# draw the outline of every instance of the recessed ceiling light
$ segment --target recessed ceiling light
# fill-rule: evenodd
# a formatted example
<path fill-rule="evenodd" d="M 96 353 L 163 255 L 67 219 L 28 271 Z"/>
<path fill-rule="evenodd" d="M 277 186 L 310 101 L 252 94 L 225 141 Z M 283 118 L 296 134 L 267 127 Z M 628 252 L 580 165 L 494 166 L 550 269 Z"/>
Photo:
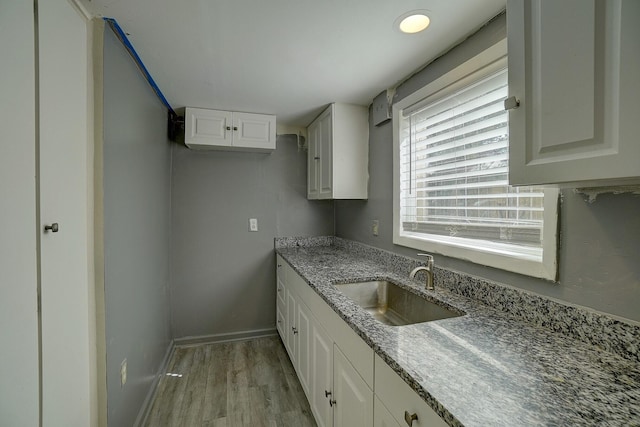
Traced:
<path fill-rule="evenodd" d="M 430 19 L 424 11 L 412 11 L 404 14 L 397 18 L 394 25 L 403 33 L 412 34 L 420 32 L 424 30 L 428 27 L 430 23 Z"/>

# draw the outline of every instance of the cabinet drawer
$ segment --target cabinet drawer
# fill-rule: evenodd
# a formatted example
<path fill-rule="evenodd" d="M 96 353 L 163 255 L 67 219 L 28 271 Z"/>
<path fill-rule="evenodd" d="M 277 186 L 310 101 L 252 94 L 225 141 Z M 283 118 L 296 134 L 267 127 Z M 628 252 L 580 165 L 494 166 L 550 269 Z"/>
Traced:
<path fill-rule="evenodd" d="M 393 417 L 399 424 L 404 426 L 408 424 L 405 420 L 405 411 L 410 415 L 415 414 L 417 417 L 410 426 L 415 427 L 446 427 L 447 425 L 427 404 L 412 388 L 408 385 L 377 355 L 375 355 L 375 386 L 374 390 L 376 395 L 389 411 Z"/>

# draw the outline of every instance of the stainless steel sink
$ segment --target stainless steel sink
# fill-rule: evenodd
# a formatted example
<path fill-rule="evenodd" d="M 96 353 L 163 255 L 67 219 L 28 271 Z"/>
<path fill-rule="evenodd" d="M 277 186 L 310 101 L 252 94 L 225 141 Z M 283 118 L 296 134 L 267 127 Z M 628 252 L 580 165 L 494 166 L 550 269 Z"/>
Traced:
<path fill-rule="evenodd" d="M 388 281 L 371 281 L 367 282 L 340 284 L 335 285 L 337 289 L 367 311 L 377 320 L 385 324 L 395 326 L 406 325 L 455 317 L 463 315 L 422 298 Z"/>

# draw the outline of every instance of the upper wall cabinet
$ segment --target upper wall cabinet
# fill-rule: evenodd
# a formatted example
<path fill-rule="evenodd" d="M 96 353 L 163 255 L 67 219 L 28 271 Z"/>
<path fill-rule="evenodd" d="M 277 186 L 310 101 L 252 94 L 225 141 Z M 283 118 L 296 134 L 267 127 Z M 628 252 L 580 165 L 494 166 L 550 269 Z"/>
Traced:
<path fill-rule="evenodd" d="M 267 115 L 192 108 L 187 107 L 185 111 L 185 144 L 191 149 L 209 149 L 269 152 L 276 148 L 276 117 L 272 115 Z"/>
<path fill-rule="evenodd" d="M 335 103 L 328 106 L 308 127 L 308 199 L 367 199 L 368 175 L 368 139 L 369 135 L 368 116 L 368 107 Z"/>
<path fill-rule="evenodd" d="M 509 96 L 504 107 L 509 108 L 510 146 L 510 183 L 514 185 L 541 184 L 572 184 L 582 186 L 601 185 L 637 181 L 640 176 L 640 85 L 640 1 L 634 0 L 509 0 L 507 7 L 508 36 Z"/>

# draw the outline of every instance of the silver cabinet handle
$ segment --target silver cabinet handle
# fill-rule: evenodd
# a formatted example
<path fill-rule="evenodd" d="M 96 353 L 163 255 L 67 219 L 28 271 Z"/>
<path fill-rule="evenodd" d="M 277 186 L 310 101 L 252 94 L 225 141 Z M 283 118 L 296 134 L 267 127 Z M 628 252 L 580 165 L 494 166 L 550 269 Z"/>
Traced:
<path fill-rule="evenodd" d="M 59 224 L 57 223 L 53 223 L 50 225 L 45 225 L 44 229 L 46 233 L 46 231 L 50 231 L 54 233 L 57 233 L 59 230 Z"/>
<path fill-rule="evenodd" d="M 405 421 L 408 426 L 412 426 L 413 421 L 417 421 L 418 419 L 418 417 L 416 413 L 411 414 L 407 411 L 404 412 L 404 417 Z"/>
<path fill-rule="evenodd" d="M 517 109 L 520 105 L 520 100 L 515 97 L 516 96 L 512 96 L 504 100 L 504 109 L 506 110 Z"/>

